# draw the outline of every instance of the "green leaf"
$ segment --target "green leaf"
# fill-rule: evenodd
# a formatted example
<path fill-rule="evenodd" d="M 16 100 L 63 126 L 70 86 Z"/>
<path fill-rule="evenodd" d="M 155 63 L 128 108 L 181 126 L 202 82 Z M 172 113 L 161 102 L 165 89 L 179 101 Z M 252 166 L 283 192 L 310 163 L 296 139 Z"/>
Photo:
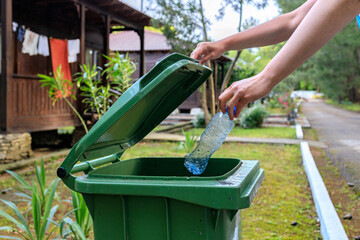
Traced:
<path fill-rule="evenodd" d="M 9 170 L 4 170 L 8 173 L 14 177 L 22 186 L 24 188 L 28 190 L 31 190 L 32 188 L 28 182 L 23 178 L 21 176 L 14 172 Z"/>

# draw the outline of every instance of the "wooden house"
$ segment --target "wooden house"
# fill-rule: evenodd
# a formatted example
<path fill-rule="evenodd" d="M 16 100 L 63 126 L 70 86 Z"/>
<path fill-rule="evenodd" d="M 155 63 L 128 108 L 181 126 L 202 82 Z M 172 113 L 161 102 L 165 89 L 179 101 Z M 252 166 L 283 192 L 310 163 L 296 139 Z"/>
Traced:
<path fill-rule="evenodd" d="M 150 17 L 118 0 L 1 0 L 1 68 L 0 91 L 0 129 L 3 134 L 23 132 L 31 132 L 55 129 L 60 127 L 78 125 L 78 120 L 65 102 L 60 101 L 53 105 L 48 95 L 47 89 L 41 88 L 37 74 L 52 74 L 51 56 L 32 55 L 22 54 L 22 43 L 16 39 L 16 32 L 13 31 L 13 24 L 16 23 L 20 26 L 24 25 L 27 29 L 50 38 L 65 39 L 80 39 L 80 52 L 77 56 L 77 61 L 70 64 L 71 73 L 79 72 L 79 64 L 90 63 L 102 66 L 105 62 L 102 54 L 109 55 L 109 38 L 113 26 L 121 26 L 125 29 L 135 31 L 139 38 L 139 74 L 143 75 L 145 67 L 144 42 L 144 26 L 150 25 Z M 80 109 L 80 101 L 76 101 L 75 105 Z"/>

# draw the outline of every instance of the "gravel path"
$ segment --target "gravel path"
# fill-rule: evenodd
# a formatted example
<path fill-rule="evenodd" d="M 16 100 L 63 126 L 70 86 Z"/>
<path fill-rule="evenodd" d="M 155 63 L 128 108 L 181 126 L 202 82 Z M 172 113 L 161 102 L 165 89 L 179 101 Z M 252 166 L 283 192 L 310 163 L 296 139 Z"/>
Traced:
<path fill-rule="evenodd" d="M 326 143 L 328 147 L 329 156 L 339 169 L 348 181 L 354 183 L 357 189 L 360 190 L 360 113 L 355 113 L 338 108 L 319 101 L 309 102 L 303 103 L 302 109 L 311 124 L 312 128 L 316 130 L 319 140 Z"/>

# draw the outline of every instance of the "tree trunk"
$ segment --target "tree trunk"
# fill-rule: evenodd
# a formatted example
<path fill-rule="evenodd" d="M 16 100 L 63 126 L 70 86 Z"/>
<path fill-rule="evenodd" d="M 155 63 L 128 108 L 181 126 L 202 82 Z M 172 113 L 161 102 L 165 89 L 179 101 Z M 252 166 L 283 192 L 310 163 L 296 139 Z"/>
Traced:
<path fill-rule="evenodd" d="M 214 78 L 212 74 L 211 77 L 209 79 L 209 85 L 211 98 L 210 105 L 211 103 L 210 107 L 211 115 L 214 116 L 216 112 L 215 111 L 215 91 Z M 211 62 L 209 61 L 208 60 L 207 64 L 210 69 L 212 69 Z"/>
<path fill-rule="evenodd" d="M 238 50 L 236 55 L 232 62 L 231 63 L 231 64 L 226 74 L 225 78 L 222 83 L 221 88 L 221 92 L 222 92 L 226 89 L 231 77 L 232 72 L 239 57 L 242 51 L 243 50 Z"/>
<path fill-rule="evenodd" d="M 205 121 L 205 125 L 207 126 L 210 120 L 208 109 L 207 103 L 207 99 L 206 92 L 207 94 L 206 86 L 206 82 L 204 82 L 202 86 L 202 95 L 201 104 L 203 109 Z"/>
<path fill-rule="evenodd" d="M 211 108 L 211 114 L 214 115 L 215 115 L 215 97 L 214 82 L 213 75 L 210 75 L 209 80 L 208 78 L 210 91 L 211 96 L 210 100 L 211 100 L 210 104 Z M 206 87 L 203 87 L 203 95 L 202 93 L 203 99 L 203 110 L 205 114 L 205 119 L 206 125 L 208 124 L 209 120 L 209 116 L 207 102 L 207 91 Z M 202 0 L 199 0 L 200 6 L 201 21 L 202 25 L 203 33 L 204 37 L 204 41 L 208 41 L 206 26 L 205 18 L 203 9 Z M 211 62 L 209 61 L 205 64 L 211 69 Z M 203 86 L 206 85 L 205 83 Z"/>

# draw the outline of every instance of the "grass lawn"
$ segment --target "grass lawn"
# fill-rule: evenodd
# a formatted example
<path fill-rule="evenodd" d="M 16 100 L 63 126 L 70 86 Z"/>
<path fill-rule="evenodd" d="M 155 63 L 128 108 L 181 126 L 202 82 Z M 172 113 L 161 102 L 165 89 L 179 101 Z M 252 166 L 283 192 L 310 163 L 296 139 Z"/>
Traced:
<path fill-rule="evenodd" d="M 256 159 L 260 161 L 260 165 L 265 171 L 265 179 L 258 192 L 250 208 L 242 210 L 243 234 L 244 239 L 252 239 L 256 240 L 261 239 L 319 239 L 320 235 L 319 226 L 316 220 L 316 214 L 306 176 L 302 166 L 300 148 L 295 146 L 260 145 L 250 144 L 226 143 L 214 154 L 214 157 L 235 157 L 243 159 Z M 123 159 L 145 156 L 184 156 L 185 152 L 178 149 L 178 143 L 140 143 L 125 152 Z M 46 170 L 49 181 L 55 178 L 56 169 L 63 159 L 55 159 L 46 164 Z M 0 190 L 11 187 L 15 187 L 16 183 L 9 175 L 5 174 L 0 176 Z M 58 189 L 61 199 L 69 199 L 70 193 L 63 183 L 60 183 Z M 33 167 L 16 171 L 20 174 L 28 179 L 33 177 Z M 71 209 L 71 205 L 63 202 L 64 206 L 60 211 L 58 217 Z M 14 195 L 10 193 L 1 196 L 14 200 Z M 5 226 L 9 223 L 0 218 L 0 226 Z M 294 220 L 299 224 L 295 226 L 290 225 Z"/>
<path fill-rule="evenodd" d="M 252 129 L 245 129 L 238 127 L 234 127 L 232 131 L 230 132 L 229 136 L 243 137 L 264 138 L 287 138 L 296 139 L 296 132 L 295 128 L 285 127 L 267 127 Z M 204 130 L 204 128 L 196 128 L 188 131 L 190 135 L 194 132 L 195 135 L 200 136 Z"/>
<path fill-rule="evenodd" d="M 331 100 L 328 100 L 325 102 L 334 106 L 339 107 L 343 109 L 355 112 L 360 112 L 360 104 L 358 103 L 344 103 L 340 104 L 335 101 Z"/>

